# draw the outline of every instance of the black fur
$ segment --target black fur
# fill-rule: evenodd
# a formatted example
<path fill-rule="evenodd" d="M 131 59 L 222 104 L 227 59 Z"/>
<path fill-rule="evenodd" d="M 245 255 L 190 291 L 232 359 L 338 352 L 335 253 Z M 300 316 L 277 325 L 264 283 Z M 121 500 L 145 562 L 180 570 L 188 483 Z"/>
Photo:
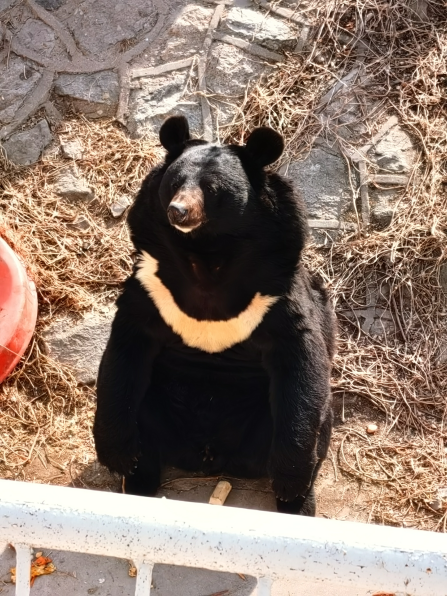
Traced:
<path fill-rule="evenodd" d="M 315 515 L 314 481 L 329 446 L 332 423 L 330 364 L 334 352 L 335 320 L 326 292 L 305 270 L 299 259 L 308 234 L 305 207 L 289 181 L 278 175 L 264 172 L 262 166 L 272 162 L 282 151 L 282 137 L 267 129 L 255 130 L 244 147 L 230 145 L 222 147 L 189 139 L 187 122 L 179 118 L 165 122 L 161 131 L 162 144 L 169 150 L 165 162 L 154 168 L 145 180 L 128 217 L 133 242 L 138 252 L 145 251 L 159 261 L 158 275 L 184 313 L 199 320 L 225 320 L 236 316 L 246 308 L 256 293 L 280 297 L 248 339 L 214 355 L 186 346 L 161 317 L 159 311 L 133 272 L 117 302 L 118 309 L 99 371 L 94 435 L 99 462 L 125 476 L 126 492 L 153 496 L 159 485 L 162 465 L 174 465 L 183 469 L 248 477 L 271 476 L 279 511 Z M 165 211 L 178 188 L 199 187 L 203 190 L 206 219 L 198 229 L 185 235 L 170 225 Z"/>

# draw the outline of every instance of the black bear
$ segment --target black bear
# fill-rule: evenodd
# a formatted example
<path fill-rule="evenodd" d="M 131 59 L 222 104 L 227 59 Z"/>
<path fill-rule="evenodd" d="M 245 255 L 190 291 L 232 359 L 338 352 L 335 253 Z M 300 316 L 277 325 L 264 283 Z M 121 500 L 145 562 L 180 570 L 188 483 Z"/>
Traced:
<path fill-rule="evenodd" d="M 315 515 L 314 481 L 328 449 L 332 425 L 330 366 L 334 351 L 335 319 L 325 289 L 304 270 L 300 259 L 308 231 L 304 205 L 289 181 L 279 175 L 266 172 L 263 168 L 277 160 L 283 151 L 283 137 L 269 128 L 254 129 L 244 146 L 215 144 L 191 139 L 187 120 L 179 115 L 168 119 L 160 129 L 160 142 L 167 151 L 165 161 L 153 169 L 145 179 L 127 219 L 139 258 L 117 302 L 118 308 L 99 371 L 94 436 L 99 462 L 124 476 L 125 493 L 153 496 L 159 486 L 162 465 L 171 465 L 186 470 L 248 478 L 270 475 L 279 511 Z"/>

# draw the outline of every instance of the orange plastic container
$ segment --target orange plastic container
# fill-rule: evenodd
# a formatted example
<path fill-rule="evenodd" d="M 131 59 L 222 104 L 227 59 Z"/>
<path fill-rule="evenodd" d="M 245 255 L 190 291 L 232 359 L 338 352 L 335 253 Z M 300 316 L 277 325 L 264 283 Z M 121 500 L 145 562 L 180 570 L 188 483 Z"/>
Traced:
<path fill-rule="evenodd" d="M 15 253 L 4 240 L 0 237 L 0 384 L 17 364 L 28 346 L 34 331 L 37 317 L 37 296 L 35 284 L 28 279 L 26 272 Z"/>

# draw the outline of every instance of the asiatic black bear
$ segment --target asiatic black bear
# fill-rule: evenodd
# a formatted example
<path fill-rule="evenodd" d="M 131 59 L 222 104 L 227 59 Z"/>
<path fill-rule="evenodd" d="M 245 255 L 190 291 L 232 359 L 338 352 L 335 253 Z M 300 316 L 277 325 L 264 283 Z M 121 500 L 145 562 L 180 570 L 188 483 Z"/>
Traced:
<path fill-rule="evenodd" d="M 99 462 L 124 476 L 126 493 L 153 496 L 159 486 L 162 465 L 172 465 L 187 470 L 244 477 L 270 476 L 279 511 L 315 515 L 314 481 L 328 449 L 332 424 L 330 372 L 335 340 L 335 318 L 324 288 L 305 271 L 300 258 L 308 234 L 305 206 L 290 182 L 279 175 L 265 172 L 263 168 L 279 158 L 283 150 L 283 137 L 269 128 L 254 129 L 245 146 L 221 145 L 190 139 L 187 120 L 181 116 L 169 118 L 160 129 L 160 140 L 167 153 L 165 162 L 155 167 L 144 181 L 128 218 L 132 239 L 139 256 L 132 275 L 126 281 L 99 371 L 94 435 Z"/>

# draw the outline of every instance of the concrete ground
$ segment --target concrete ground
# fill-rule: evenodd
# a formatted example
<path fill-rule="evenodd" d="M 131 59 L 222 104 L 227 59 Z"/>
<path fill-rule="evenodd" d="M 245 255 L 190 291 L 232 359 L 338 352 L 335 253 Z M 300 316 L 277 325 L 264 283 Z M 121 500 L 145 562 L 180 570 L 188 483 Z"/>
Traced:
<path fill-rule="evenodd" d="M 109 557 L 94 556 L 56 551 L 50 552 L 43 551 L 45 555 L 50 555 L 54 562 L 57 570 L 54 574 L 37 578 L 32 588 L 32 596 L 133 596 L 136 580 L 128 575 L 129 565 L 127 561 Z M 247 596 L 256 594 L 256 579 L 248 576 L 166 565 L 154 565 L 151 596 Z M 317 583 L 298 582 L 281 581 L 273 585 L 272 596 L 309 596 L 328 596 L 327 587 L 319 589 Z M 354 586 L 350 589 L 333 586 L 329 596 L 369 596 L 373 592 Z M 14 563 L 14 551 L 8 546 L 0 557 L 0 576 L 3 580 Z M 13 596 L 15 587 L 10 583 L 0 583 L 0 596 Z"/>

